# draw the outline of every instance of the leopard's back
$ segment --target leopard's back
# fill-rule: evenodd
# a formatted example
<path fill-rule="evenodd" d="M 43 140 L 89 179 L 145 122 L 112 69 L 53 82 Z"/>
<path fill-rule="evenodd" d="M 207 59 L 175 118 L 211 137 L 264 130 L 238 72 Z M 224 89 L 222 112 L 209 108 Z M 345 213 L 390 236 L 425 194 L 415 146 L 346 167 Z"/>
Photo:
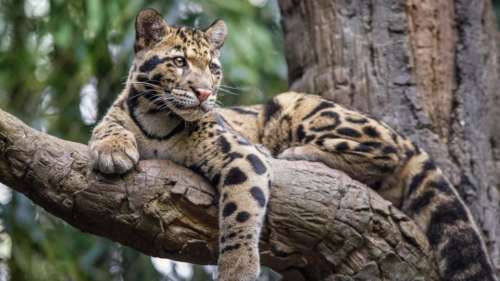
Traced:
<path fill-rule="evenodd" d="M 291 92 L 276 95 L 260 110 L 256 129 L 260 140 L 276 157 L 292 160 L 306 160 L 322 162 L 331 167 L 345 172 L 354 178 L 366 184 L 399 207 L 417 223 L 427 236 L 438 258 L 440 273 L 443 280 L 458 281 L 494 281 L 496 278 L 479 230 L 470 212 L 457 192 L 426 152 L 384 123 L 364 114 L 346 108 L 317 96 Z M 233 112 L 228 119 L 238 119 Z"/>

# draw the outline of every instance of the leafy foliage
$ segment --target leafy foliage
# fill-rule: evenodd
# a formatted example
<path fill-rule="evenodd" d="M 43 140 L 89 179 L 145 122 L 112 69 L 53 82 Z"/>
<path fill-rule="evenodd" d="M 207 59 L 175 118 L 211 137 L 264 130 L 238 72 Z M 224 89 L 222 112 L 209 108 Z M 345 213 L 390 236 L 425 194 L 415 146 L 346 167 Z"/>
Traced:
<path fill-rule="evenodd" d="M 162 12 L 169 23 L 201 26 L 206 26 L 217 18 L 225 19 L 230 29 L 230 36 L 224 47 L 222 59 L 226 76 L 224 84 L 228 86 L 221 95 L 224 104 L 261 102 L 271 95 L 286 88 L 286 68 L 281 48 L 282 41 L 277 4 L 273 1 L 232 1 L 216 0 L 204 1 L 116 0 L 110 1 L 88 0 L 0 0 L 0 107 L 11 112 L 34 127 L 60 137 L 86 143 L 96 118 L 103 113 L 122 88 L 133 55 L 134 25 L 135 16 L 143 7 L 152 7 Z M 84 234 L 40 209 L 23 196 L 14 194 L 9 203 L 2 205 L 2 217 L 13 245 L 11 255 L 7 262 L 11 280 L 76 280 L 162 280 L 160 274 L 152 267 L 151 259 L 131 249 L 123 247 L 104 239 Z M 209 275 L 202 267 L 196 267 L 192 280 L 209 280 Z M 178 275 L 165 280 L 184 280 L 182 276 Z"/>

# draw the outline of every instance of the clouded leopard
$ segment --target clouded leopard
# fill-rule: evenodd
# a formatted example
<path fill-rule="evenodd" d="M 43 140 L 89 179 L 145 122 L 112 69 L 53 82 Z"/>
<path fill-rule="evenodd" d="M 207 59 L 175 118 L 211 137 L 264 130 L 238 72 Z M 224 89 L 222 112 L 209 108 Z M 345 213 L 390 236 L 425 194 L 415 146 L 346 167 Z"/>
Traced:
<path fill-rule="evenodd" d="M 456 191 L 425 152 L 383 123 L 316 96 L 290 92 L 278 95 L 265 105 L 214 110 L 217 86 L 223 77 L 218 57 L 227 32 L 225 24 L 219 20 L 205 30 L 169 26 L 157 12 L 147 9 L 139 14 L 136 21 L 135 59 L 130 71 L 126 87 L 98 126 L 93 131 L 90 147 L 93 168 L 107 174 L 124 173 L 132 168 L 139 159 L 169 159 L 188 167 L 208 178 L 220 192 L 220 228 L 219 279 L 236 281 L 255 280 L 260 269 L 258 243 L 272 177 L 266 158 L 252 143 L 260 143 L 267 147 L 275 157 L 293 160 L 320 161 L 333 168 L 341 170 L 376 190 L 385 198 L 401 208 L 424 230 L 438 258 L 442 280 L 461 281 L 471 280 L 491 281 L 496 279 L 480 235 L 472 217 Z"/>

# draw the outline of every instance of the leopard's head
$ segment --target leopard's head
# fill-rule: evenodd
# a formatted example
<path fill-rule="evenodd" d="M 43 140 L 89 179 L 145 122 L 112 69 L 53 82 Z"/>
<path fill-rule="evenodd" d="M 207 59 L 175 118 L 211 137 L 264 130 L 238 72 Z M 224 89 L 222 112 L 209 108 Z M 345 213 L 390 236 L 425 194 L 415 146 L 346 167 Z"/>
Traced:
<path fill-rule="evenodd" d="M 218 20 L 204 30 L 187 27 L 174 27 L 169 25 L 157 11 L 150 9 L 144 9 L 137 15 L 136 23 L 135 60 L 130 73 L 128 82 L 134 91 L 130 94 L 140 95 L 156 111 L 170 110 L 186 121 L 194 121 L 199 119 L 216 105 L 216 97 L 217 89 L 222 79 L 222 71 L 219 59 L 220 50 L 227 34 L 227 26 L 222 20 Z"/>

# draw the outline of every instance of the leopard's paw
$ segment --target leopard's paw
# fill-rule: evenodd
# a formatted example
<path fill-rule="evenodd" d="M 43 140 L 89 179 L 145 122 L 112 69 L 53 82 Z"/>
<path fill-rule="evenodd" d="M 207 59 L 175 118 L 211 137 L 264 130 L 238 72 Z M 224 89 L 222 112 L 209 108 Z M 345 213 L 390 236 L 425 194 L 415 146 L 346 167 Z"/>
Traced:
<path fill-rule="evenodd" d="M 137 163 L 139 159 L 139 154 L 135 140 L 135 139 L 131 133 L 129 135 L 115 136 L 111 136 L 101 140 L 95 140 L 90 145 L 90 160 L 91 167 L 105 174 L 122 174 L 132 169 Z"/>
<path fill-rule="evenodd" d="M 299 146 L 291 147 L 285 150 L 276 157 L 279 159 L 298 161 L 300 160 L 313 161 L 318 161 L 316 150 L 307 145 L 303 146 Z"/>
<path fill-rule="evenodd" d="M 247 248 L 242 246 L 241 250 L 235 250 L 230 253 L 224 254 L 219 258 L 218 267 L 218 281 L 256 281 L 260 273 L 260 261 L 258 251 Z"/>

